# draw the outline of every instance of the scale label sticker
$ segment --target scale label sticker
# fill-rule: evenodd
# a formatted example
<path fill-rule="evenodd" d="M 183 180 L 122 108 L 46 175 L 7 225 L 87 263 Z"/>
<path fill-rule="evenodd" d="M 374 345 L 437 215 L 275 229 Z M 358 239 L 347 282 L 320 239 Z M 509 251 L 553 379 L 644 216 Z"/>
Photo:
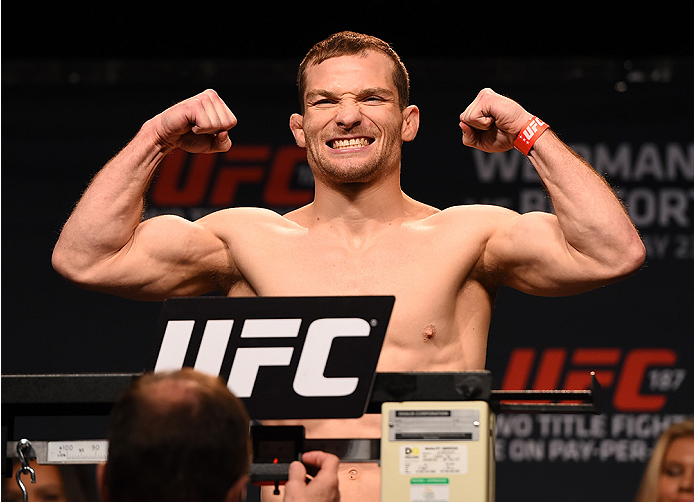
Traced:
<path fill-rule="evenodd" d="M 399 469 L 401 475 L 416 476 L 459 475 L 468 473 L 468 446 L 463 444 L 443 445 L 413 445 L 404 445 L 400 447 Z"/>
<path fill-rule="evenodd" d="M 473 409 L 430 409 L 425 410 L 389 410 L 389 441 L 478 441 L 480 437 L 480 411 Z"/>
<path fill-rule="evenodd" d="M 428 478 L 411 478 L 410 483 L 410 502 L 450 502 L 450 486 L 448 478 Z"/>
<path fill-rule="evenodd" d="M 108 453 L 108 441 L 102 440 L 77 440 L 73 441 L 51 441 L 47 443 L 47 459 L 48 463 L 97 463 L 106 461 Z"/>

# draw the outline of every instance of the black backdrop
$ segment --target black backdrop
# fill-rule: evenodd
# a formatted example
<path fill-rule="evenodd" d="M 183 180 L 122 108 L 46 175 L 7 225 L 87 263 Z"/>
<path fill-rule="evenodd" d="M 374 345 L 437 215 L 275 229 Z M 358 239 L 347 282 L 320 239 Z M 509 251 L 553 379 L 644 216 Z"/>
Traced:
<path fill-rule="evenodd" d="M 125 9 L 97 22 L 84 9 L 79 15 L 49 6 L 44 12 L 3 18 L 2 105 L 2 373 L 140 372 L 149 361 L 150 338 L 161 305 L 129 301 L 77 289 L 61 280 L 50 268 L 50 253 L 60 228 L 90 178 L 132 136 L 142 122 L 174 102 L 211 86 L 219 91 L 240 120 L 232 135 L 237 155 L 214 157 L 208 186 L 243 172 L 250 180 L 215 197 L 208 189 L 195 199 L 185 199 L 185 177 L 177 192 L 163 186 L 164 175 L 194 159 L 172 156 L 153 188 L 149 214 L 171 210 L 194 218 L 213 208 L 222 199 L 234 205 L 263 205 L 283 212 L 301 200 L 311 183 L 286 124 L 296 108 L 294 72 L 309 44 L 338 29 L 366 31 L 394 43 L 412 75 L 412 101 L 423 110 L 419 138 L 404 147 L 403 188 L 410 196 L 439 207 L 472 202 L 494 202 L 522 211 L 547 207 L 538 180 L 517 152 L 490 156 L 469 151 L 461 144 L 457 116 L 482 87 L 488 86 L 517 100 L 551 124 L 561 137 L 605 173 L 623 197 L 648 246 L 648 259 L 643 271 L 621 283 L 573 298 L 539 299 L 508 290 L 500 293 L 489 339 L 488 364 L 498 388 L 579 387 L 587 371 L 596 370 L 605 390 L 600 416 L 500 415 L 498 426 L 498 500 L 631 500 L 652 442 L 666 425 L 694 411 L 692 320 L 694 263 L 694 156 L 691 44 L 672 18 L 647 18 L 628 14 L 585 13 L 568 17 L 512 12 L 500 17 L 482 9 L 360 14 L 337 20 L 337 12 L 256 14 L 255 9 L 235 6 L 148 15 Z M 291 168 L 288 181 L 275 177 L 283 166 Z"/>

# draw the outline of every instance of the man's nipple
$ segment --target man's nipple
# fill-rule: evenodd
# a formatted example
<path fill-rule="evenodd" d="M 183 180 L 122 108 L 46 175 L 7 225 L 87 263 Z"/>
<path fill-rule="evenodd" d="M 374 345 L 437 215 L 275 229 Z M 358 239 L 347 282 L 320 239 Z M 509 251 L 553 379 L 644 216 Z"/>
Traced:
<path fill-rule="evenodd" d="M 432 324 L 428 324 L 424 329 L 422 333 L 423 339 L 425 343 L 429 341 L 435 336 L 436 332 L 436 327 Z"/>

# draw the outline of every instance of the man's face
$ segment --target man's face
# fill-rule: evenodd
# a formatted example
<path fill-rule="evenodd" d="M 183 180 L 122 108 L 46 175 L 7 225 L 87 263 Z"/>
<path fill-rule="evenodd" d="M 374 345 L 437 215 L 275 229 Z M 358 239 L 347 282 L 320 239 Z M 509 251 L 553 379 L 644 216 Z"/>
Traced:
<path fill-rule="evenodd" d="M 389 173 L 399 170 L 401 153 L 401 142 L 413 139 L 418 125 L 418 115 L 415 107 L 408 107 L 402 112 L 399 107 L 397 90 L 392 79 L 393 64 L 386 56 L 377 52 L 370 52 L 365 56 L 343 56 L 329 59 L 308 69 L 306 75 L 305 112 L 303 116 L 293 114 L 291 124 L 298 145 L 306 148 L 308 160 L 317 178 L 338 183 L 360 183 L 372 181 L 381 173 Z"/>

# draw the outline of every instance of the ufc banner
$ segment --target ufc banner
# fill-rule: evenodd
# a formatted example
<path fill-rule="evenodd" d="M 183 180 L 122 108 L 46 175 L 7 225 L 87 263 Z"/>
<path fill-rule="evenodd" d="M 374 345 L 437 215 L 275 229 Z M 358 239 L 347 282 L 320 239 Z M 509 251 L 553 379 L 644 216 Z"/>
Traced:
<path fill-rule="evenodd" d="M 395 297 L 356 297 L 228 298 L 220 297 L 180 298 L 166 300 L 162 308 L 157 339 L 160 341 L 153 370 L 162 371 L 191 367 L 203 372 L 224 377 L 231 392 L 242 399 L 253 419 L 326 418 L 357 418 L 365 413 L 375 376 L 376 367 Z"/>

